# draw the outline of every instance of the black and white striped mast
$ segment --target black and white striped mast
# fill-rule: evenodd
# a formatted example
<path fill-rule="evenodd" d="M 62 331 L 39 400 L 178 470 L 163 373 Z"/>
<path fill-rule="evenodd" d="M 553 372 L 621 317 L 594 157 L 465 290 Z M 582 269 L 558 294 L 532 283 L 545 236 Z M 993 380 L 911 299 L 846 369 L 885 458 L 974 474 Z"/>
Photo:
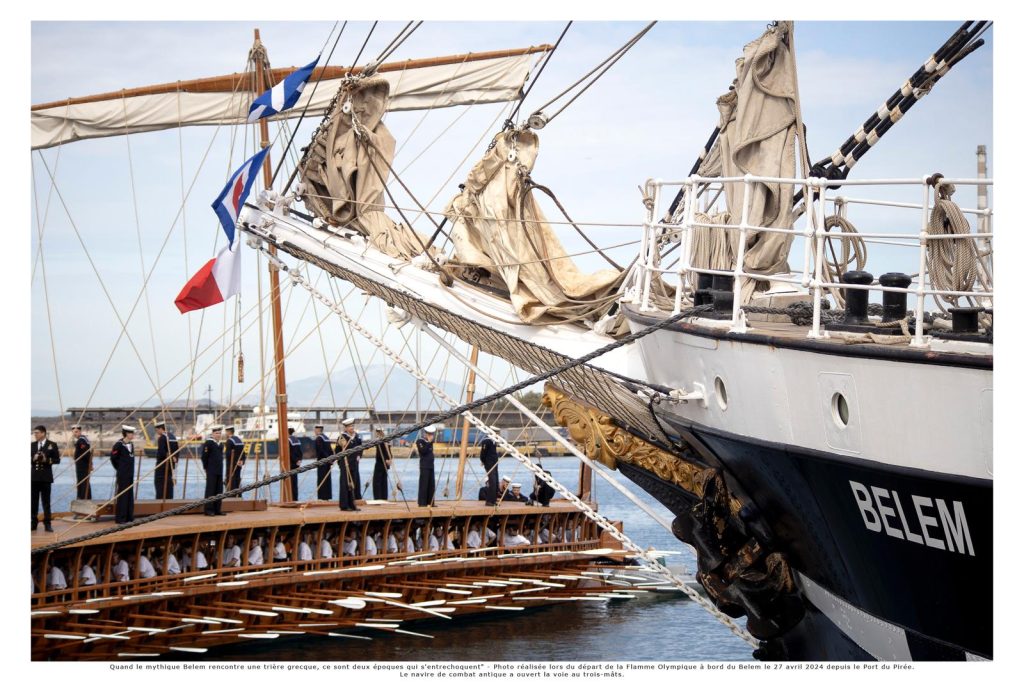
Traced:
<path fill-rule="evenodd" d="M 993 25 L 991 21 L 968 21 L 963 23 L 943 45 L 873 113 L 865 121 L 835 152 L 812 166 L 809 173 L 813 177 L 824 177 L 832 180 L 845 179 L 853 167 L 916 103 L 930 92 L 932 87 L 955 65 L 984 44 L 980 36 Z M 716 142 L 720 129 L 716 126 L 687 176 L 694 175 Z M 665 220 L 669 221 L 683 199 L 684 190 L 680 189 L 670 205 Z M 802 190 L 794 194 L 794 206 L 804 199 Z"/>

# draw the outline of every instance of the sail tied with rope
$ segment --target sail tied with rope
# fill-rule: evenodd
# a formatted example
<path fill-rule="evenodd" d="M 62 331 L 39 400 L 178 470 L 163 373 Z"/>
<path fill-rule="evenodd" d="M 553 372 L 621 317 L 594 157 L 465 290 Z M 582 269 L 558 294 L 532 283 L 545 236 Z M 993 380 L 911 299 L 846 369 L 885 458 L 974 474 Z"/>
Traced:
<path fill-rule="evenodd" d="M 531 192 L 532 182 L 530 178 L 539 150 L 539 138 L 533 131 L 511 129 L 498 134 L 494 144 L 468 174 L 464 188 L 449 204 L 445 212 L 452 224 L 452 240 L 455 246 L 455 265 L 480 269 L 496 276 L 508 291 L 512 305 L 522 320 L 531 323 L 549 320 L 595 322 L 605 315 L 614 303 L 623 273 L 608 268 L 591 274 L 582 273 L 571 260 Z"/>
<path fill-rule="evenodd" d="M 735 177 L 747 174 L 765 177 L 795 177 L 796 163 L 795 148 L 799 116 L 799 103 L 795 56 L 792 49 L 792 22 L 781 22 L 744 47 L 743 56 L 736 60 L 737 77 L 729 91 L 717 99 L 720 117 L 718 141 L 697 172 L 703 177 Z M 747 225 L 791 229 L 793 224 L 793 184 L 751 182 L 748 203 Z M 793 236 L 779 233 L 757 232 L 747 236 L 743 267 L 747 273 L 769 275 L 789 272 L 787 257 Z M 693 262 L 697 268 L 732 269 L 737 251 L 738 231 L 702 228 L 700 239 L 712 242 L 698 252 L 705 254 L 706 262 Z M 728 216 L 711 216 L 708 222 L 738 225 L 743 212 L 744 183 L 724 183 Z M 756 282 L 748 279 L 743 287 L 744 301 L 752 296 Z"/>
<path fill-rule="evenodd" d="M 388 104 L 390 85 L 383 77 L 349 81 L 341 86 L 338 99 L 340 103 L 329 115 L 326 125 L 320 127 L 312 142 L 300 171 L 305 190 L 302 194 L 304 203 L 316 215 L 330 224 L 353 228 L 363 234 L 376 249 L 393 257 L 409 259 L 422 252 L 423 238 L 413 234 L 410 227 L 393 221 L 385 215 L 383 197 L 391 163 L 395 154 L 396 142 L 382 118 Z"/>

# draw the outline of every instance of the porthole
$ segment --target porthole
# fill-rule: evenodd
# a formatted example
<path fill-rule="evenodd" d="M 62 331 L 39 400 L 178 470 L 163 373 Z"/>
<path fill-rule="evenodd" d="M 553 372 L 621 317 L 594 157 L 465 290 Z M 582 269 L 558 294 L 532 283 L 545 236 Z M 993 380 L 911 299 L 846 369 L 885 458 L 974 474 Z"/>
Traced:
<path fill-rule="evenodd" d="M 849 424 L 850 416 L 849 406 L 845 397 L 841 393 L 837 392 L 832 395 L 831 405 L 833 418 L 837 426 L 844 428 Z"/>
<path fill-rule="evenodd" d="M 727 409 L 728 403 L 728 393 L 724 382 L 720 376 L 716 376 L 714 383 L 716 397 L 719 407 L 723 410 Z"/>

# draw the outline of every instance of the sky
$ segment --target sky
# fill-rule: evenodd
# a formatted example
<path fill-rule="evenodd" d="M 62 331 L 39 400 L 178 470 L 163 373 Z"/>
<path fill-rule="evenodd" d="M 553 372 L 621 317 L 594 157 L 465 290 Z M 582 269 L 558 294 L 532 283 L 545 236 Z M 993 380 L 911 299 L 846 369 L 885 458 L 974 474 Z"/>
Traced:
<path fill-rule="evenodd" d="M 230 352 L 236 303 L 182 316 L 172 301 L 191 273 L 213 255 L 218 228 L 209 205 L 230 171 L 253 151 L 251 130 L 200 128 L 85 141 L 32 154 L 28 265 L 31 287 L 31 406 L 34 414 L 69 406 L 133 404 L 153 399 L 155 383 L 167 401 L 188 391 L 188 373 L 168 379 L 187 365 L 194 349 L 213 341 L 227 352 L 193 381 L 197 395 L 209 384 L 220 403 L 240 399 Z M 682 179 L 717 121 L 715 98 L 726 91 L 743 45 L 762 34 L 766 20 L 735 22 L 661 22 L 585 94 L 540 133 L 541 147 L 532 179 L 551 188 L 577 222 L 639 223 L 643 212 L 637 187 L 650 177 Z M 305 65 L 324 43 L 335 22 L 46 22 L 31 25 L 31 103 L 38 103 L 132 87 L 241 71 L 257 25 L 274 67 Z M 795 33 L 801 96 L 813 162 L 828 155 L 944 41 L 960 22 L 808 22 L 798 22 Z M 958 65 L 858 164 L 851 177 L 975 176 L 977 145 L 986 144 L 993 163 L 993 44 L 998 27 L 987 34 L 985 46 Z M 503 104 L 388 114 L 385 120 L 400 145 L 394 165 L 421 202 L 441 211 L 500 125 Z M 425 22 L 391 57 L 403 59 L 554 43 L 565 22 Z M 522 108 L 525 115 L 580 77 L 643 27 L 639 21 L 579 21 L 574 23 Z M 286 339 L 307 339 L 288 357 L 289 378 L 304 379 L 361 362 L 369 364 L 367 344 L 343 347 L 347 331 L 334 320 L 311 332 L 325 312 L 286 292 Z M 372 22 L 348 23 L 331 64 L 352 64 Z M 246 311 L 258 302 L 255 253 L 246 249 L 241 307 Z M 374 30 L 359 63 L 377 55 L 405 22 L 383 21 Z M 123 338 L 112 353 L 121 328 L 113 309 L 126 316 L 150 267 L 154 270 L 142 303 L 127 328 L 133 346 Z M 260 341 L 255 325 L 241 335 L 249 386 L 257 375 Z M 342 284 L 339 289 L 374 328 L 381 328 L 379 306 Z M 636 227 L 593 227 L 592 238 L 605 245 L 639 239 Z M 866 210 L 859 229 L 917 229 Z M 437 359 L 431 374 L 458 383 L 462 369 Z M 324 395 L 322 402 L 365 404 L 366 395 Z M 570 252 L 587 248 L 577 236 L 559 231 Z M 295 146 L 307 144 L 316 119 L 301 125 Z M 585 271 L 602 267 L 596 255 L 577 259 Z M 632 260 L 636 245 L 611 252 L 620 262 Z M 180 218 L 175 220 L 183 189 L 195 182 Z M 46 274 L 36 265 L 42 226 Z M 967 187 L 955 198 L 973 208 L 972 191 Z M 421 342 L 420 357 L 425 364 L 435 349 Z M 875 274 L 898 267 L 883 258 Z M 904 254 L 903 272 L 917 269 Z M 51 192 L 50 172 L 55 175 L 57 192 Z M 276 163 L 283 141 L 271 151 Z M 257 402 L 258 391 L 241 402 Z"/>

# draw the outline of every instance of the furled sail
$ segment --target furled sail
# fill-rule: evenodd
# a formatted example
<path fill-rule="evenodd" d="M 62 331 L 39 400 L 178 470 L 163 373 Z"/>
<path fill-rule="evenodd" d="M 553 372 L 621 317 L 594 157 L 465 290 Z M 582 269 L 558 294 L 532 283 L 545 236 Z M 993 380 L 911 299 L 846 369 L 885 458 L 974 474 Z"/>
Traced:
<path fill-rule="evenodd" d="M 463 191 L 451 201 L 446 211 L 451 223 L 456 256 L 451 265 L 478 268 L 491 275 L 496 274 L 507 288 L 513 307 L 525 322 L 576 320 L 592 324 L 606 314 L 613 304 L 623 273 L 607 269 L 591 274 L 581 273 L 567 254 L 529 189 L 529 177 L 537 156 L 540 140 L 531 130 L 507 130 L 497 136 L 494 144 L 468 174 Z"/>
<path fill-rule="evenodd" d="M 303 185 L 301 193 L 303 202 L 312 213 L 332 225 L 352 228 L 365 235 L 375 248 L 394 257 L 409 259 L 423 253 L 426 239 L 412 231 L 409 226 L 392 221 L 384 212 L 384 192 L 396 146 L 395 140 L 381 118 L 388 107 L 389 81 L 383 78 L 355 79 L 344 84 L 336 106 L 329 118 L 317 131 L 299 170 Z"/>
<path fill-rule="evenodd" d="M 250 73 L 171 83 L 37 105 L 31 107 L 32 149 L 40 149 L 80 140 L 198 125 L 244 124 L 253 96 Z M 390 88 L 389 111 L 400 111 L 508 101 L 518 98 L 535 57 L 551 49 L 549 45 L 518 49 L 382 64 L 375 75 L 387 81 Z M 360 69 L 330 66 L 316 69 L 296 106 L 271 119 L 298 117 L 308 107 L 307 116 L 323 116 L 346 75 L 360 73 Z M 272 70 L 269 75 L 271 86 L 293 71 L 293 67 Z M 320 78 L 319 87 L 312 86 Z"/>
<path fill-rule="evenodd" d="M 736 61 L 737 77 L 730 91 L 718 98 L 717 105 L 720 112 L 720 132 L 717 144 L 697 172 L 704 177 L 733 177 L 747 174 L 774 177 L 795 177 L 795 141 L 799 107 L 795 58 L 791 48 L 792 22 L 781 22 L 766 31 L 763 36 L 747 45 L 742 57 Z M 794 186 L 787 184 L 756 182 L 751 184 L 748 224 L 776 228 L 792 228 Z M 793 236 L 777 233 L 755 233 L 748 236 L 744 258 L 744 270 L 749 273 L 766 275 L 788 272 L 787 256 Z M 737 231 L 711 230 L 717 234 L 701 236 L 726 243 L 712 245 L 703 251 L 709 255 L 720 254 L 713 262 L 694 264 L 700 267 L 731 269 L 737 238 Z M 739 224 L 744 196 L 744 183 L 726 183 L 725 191 L 729 217 L 724 218 L 724 224 Z M 744 289 L 744 298 L 748 301 L 757 282 L 748 279 Z M 723 222 L 723 218 L 712 217 L 712 222 Z"/>

